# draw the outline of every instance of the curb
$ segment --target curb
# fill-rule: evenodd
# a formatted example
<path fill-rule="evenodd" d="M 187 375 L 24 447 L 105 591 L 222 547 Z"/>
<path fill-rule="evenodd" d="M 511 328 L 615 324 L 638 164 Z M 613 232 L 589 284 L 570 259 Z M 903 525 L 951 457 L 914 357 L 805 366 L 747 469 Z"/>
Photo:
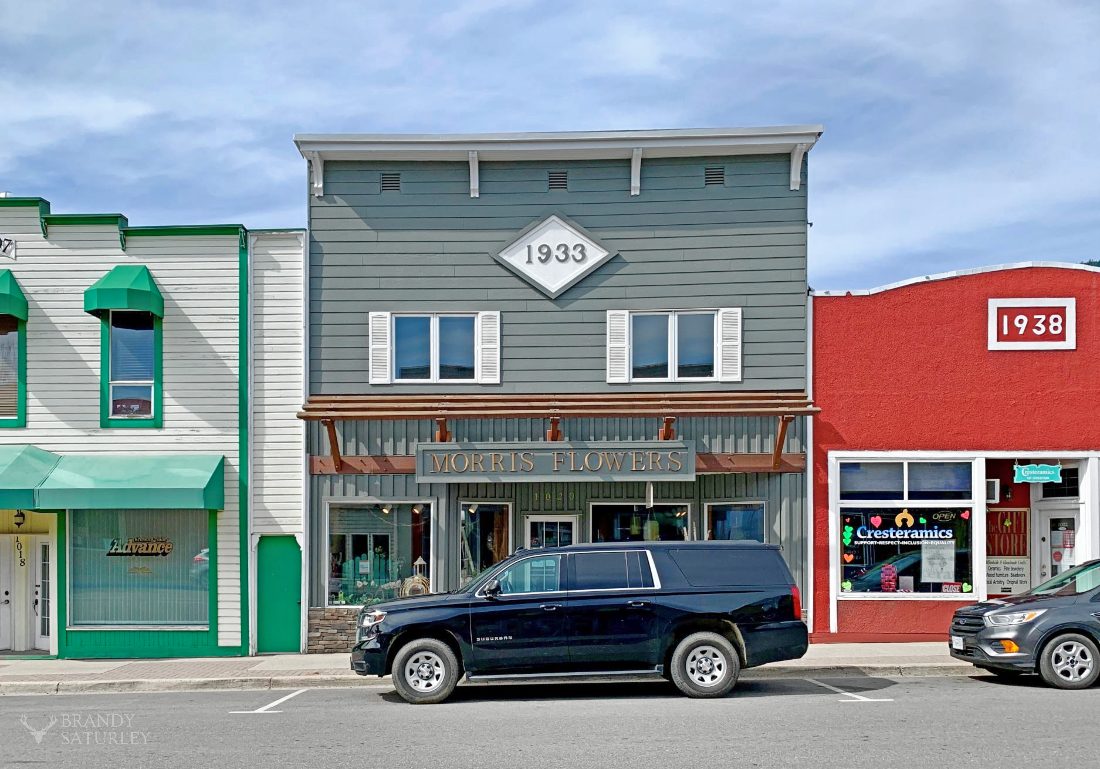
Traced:
<path fill-rule="evenodd" d="M 308 676 L 273 676 L 257 677 L 113 680 L 62 680 L 54 682 L 39 682 L 0 681 L 0 696 L 11 695 L 160 692 L 326 688 L 392 688 L 388 679 L 345 674 L 323 674 Z M 908 678 L 988 675 L 969 664 L 949 663 L 918 663 L 907 665 L 877 665 L 765 666 L 748 670 L 742 676 L 742 680 L 866 677 Z M 562 681 L 543 681 L 537 683 L 567 683 Z"/>

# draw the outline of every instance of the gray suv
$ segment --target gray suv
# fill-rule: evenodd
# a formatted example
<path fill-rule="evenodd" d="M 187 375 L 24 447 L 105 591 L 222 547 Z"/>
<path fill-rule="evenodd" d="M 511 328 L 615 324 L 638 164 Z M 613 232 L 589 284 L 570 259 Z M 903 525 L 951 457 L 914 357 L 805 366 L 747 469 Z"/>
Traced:
<path fill-rule="evenodd" d="M 1073 568 L 1024 594 L 990 600 L 955 611 L 950 629 L 950 652 L 953 657 L 970 662 L 982 669 L 1004 676 L 1038 673 L 1050 685 L 1064 689 L 1083 689 L 1093 685 L 1100 677 L 1100 560 L 1094 560 Z"/>

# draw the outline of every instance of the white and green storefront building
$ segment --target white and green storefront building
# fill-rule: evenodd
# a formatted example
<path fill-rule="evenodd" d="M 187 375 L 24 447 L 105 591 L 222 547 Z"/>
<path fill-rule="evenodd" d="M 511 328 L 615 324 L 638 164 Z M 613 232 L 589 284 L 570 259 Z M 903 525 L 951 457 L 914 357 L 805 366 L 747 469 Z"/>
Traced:
<path fill-rule="evenodd" d="M 57 215 L 42 198 L 0 198 L 0 236 L 5 242 L 0 267 L 0 655 L 49 655 L 79 659 L 241 655 L 264 649 L 294 651 L 302 645 L 298 574 L 293 571 L 301 540 L 301 430 L 291 414 L 285 421 L 273 404 L 302 391 L 293 361 L 301 358 L 300 272 L 302 232 L 250 232 L 240 225 L 133 227 L 119 214 Z M 258 432 L 272 439 L 262 444 L 253 438 Z M 275 575 L 267 581 L 257 577 L 264 569 Z"/>

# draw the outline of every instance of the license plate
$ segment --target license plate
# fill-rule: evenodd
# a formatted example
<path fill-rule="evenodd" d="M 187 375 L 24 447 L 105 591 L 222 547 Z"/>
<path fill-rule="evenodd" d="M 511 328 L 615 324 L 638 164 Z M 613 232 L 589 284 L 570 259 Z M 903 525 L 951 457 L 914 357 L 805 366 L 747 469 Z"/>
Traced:
<path fill-rule="evenodd" d="M 964 643 L 964 638 L 957 636 L 951 636 L 951 645 L 953 649 L 958 650 L 962 650 L 965 648 Z"/>

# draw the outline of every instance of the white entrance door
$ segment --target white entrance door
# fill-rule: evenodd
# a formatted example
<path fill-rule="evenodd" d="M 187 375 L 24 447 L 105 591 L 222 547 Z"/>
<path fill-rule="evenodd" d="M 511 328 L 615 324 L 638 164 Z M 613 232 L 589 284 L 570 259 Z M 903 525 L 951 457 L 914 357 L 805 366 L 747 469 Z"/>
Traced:
<path fill-rule="evenodd" d="M 14 569 L 13 562 L 14 553 L 13 546 L 14 536 L 0 536 L 0 650 L 12 650 L 13 626 Z"/>
<path fill-rule="evenodd" d="M 576 543 L 577 524 L 578 516 L 545 515 L 527 515 L 525 519 L 524 534 L 525 540 L 524 544 L 526 548 L 568 546 Z"/>
<path fill-rule="evenodd" d="M 29 586 L 32 612 L 32 636 L 34 648 L 50 651 L 50 622 L 52 606 L 52 587 L 50 576 L 52 553 L 49 537 L 32 537 L 33 557 L 32 581 Z"/>
<path fill-rule="evenodd" d="M 1032 525 L 1033 541 L 1033 585 L 1044 582 L 1076 565 L 1078 560 L 1076 542 L 1079 519 L 1079 507 L 1076 503 L 1069 505 L 1039 505 L 1034 508 Z"/>

